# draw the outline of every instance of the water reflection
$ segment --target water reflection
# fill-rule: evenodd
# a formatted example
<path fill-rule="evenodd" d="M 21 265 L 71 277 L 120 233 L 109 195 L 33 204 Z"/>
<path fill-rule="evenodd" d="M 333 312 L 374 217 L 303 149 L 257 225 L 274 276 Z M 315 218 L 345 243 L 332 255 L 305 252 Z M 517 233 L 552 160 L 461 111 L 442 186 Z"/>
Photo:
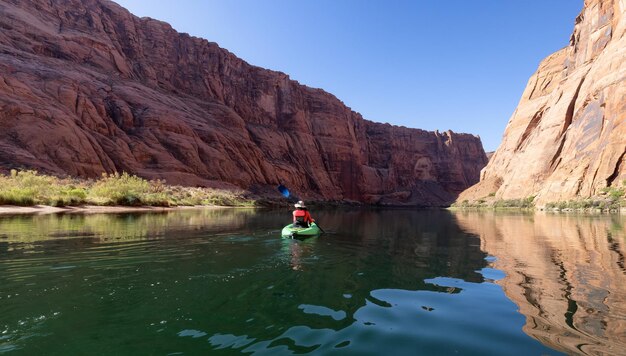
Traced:
<path fill-rule="evenodd" d="M 375 210 L 352 211 L 326 211 L 315 214 L 329 234 L 305 241 L 283 240 L 283 253 L 287 265 L 267 290 L 259 290 L 256 295 L 258 301 L 272 301 L 271 305 L 255 305 L 252 312 L 230 317 L 239 320 L 228 327 L 221 326 L 211 334 L 211 328 L 201 329 L 210 335 L 208 339 L 214 350 L 233 350 L 260 355 L 307 353 L 351 355 L 384 354 L 503 354 L 556 354 L 522 333 L 523 317 L 494 281 L 504 276 L 501 272 L 490 268 L 487 254 L 480 249 L 480 239 L 459 229 L 450 213 L 443 211 Z"/>
<path fill-rule="evenodd" d="M 249 218 L 258 212 L 254 209 L 234 209 L 206 208 L 200 209 L 179 210 L 150 213 L 84 214 L 80 213 L 61 214 L 0 216 L 0 242 L 9 242 L 25 243 L 46 240 L 93 237 L 100 241 L 133 240 L 164 237 L 165 232 L 170 233 L 177 230 L 187 233 L 196 229 L 204 229 L 209 228 L 215 231 L 230 230 L 243 226 Z"/>
<path fill-rule="evenodd" d="M 446 211 L 376 210 L 332 210 L 314 212 L 328 234 L 303 241 L 280 239 L 280 228 L 291 220 L 290 211 L 228 209 L 177 211 L 155 214 L 67 215 L 0 217 L 0 340 L 0 353 L 16 349 L 25 354 L 58 353 L 89 353 L 96 349 L 108 354 L 199 354 L 219 351 L 263 354 L 313 352 L 328 354 L 558 354 L 545 345 L 570 353 L 618 352 L 623 344 L 623 322 L 624 234 L 621 220 L 550 218 L 542 225 L 540 216 L 510 215 L 452 214 Z"/>
<path fill-rule="evenodd" d="M 380 289 L 371 291 L 369 300 L 352 314 L 351 323 L 344 327 L 315 327 L 310 324 L 297 324 L 288 328 L 273 339 L 261 339 L 245 334 L 241 335 L 217 333 L 207 339 L 215 349 L 237 349 L 244 353 L 263 355 L 286 354 L 313 352 L 326 355 L 375 355 L 389 353 L 399 355 L 428 354 L 438 355 L 457 354 L 551 354 L 550 351 L 530 342 L 516 332 L 516 326 L 521 324 L 521 317 L 512 307 L 512 303 L 503 297 L 501 289 L 493 284 L 471 283 L 457 279 L 440 277 L 425 281 L 441 291 L 437 292 L 420 290 Z M 332 310 L 322 306 L 313 306 L 314 313 L 324 317 L 332 316 L 335 320 L 344 318 L 345 312 Z"/>
<path fill-rule="evenodd" d="M 482 250 L 497 257 L 494 267 L 506 272 L 507 276 L 498 282 L 503 288 L 507 296 L 517 304 L 521 313 L 526 316 L 525 332 L 552 348 L 573 354 L 606 354 L 623 355 L 626 348 L 626 271 L 624 263 L 626 237 L 624 216 L 593 216 L 575 215 L 491 213 L 483 212 L 456 212 L 455 218 L 462 229 L 480 236 Z"/>

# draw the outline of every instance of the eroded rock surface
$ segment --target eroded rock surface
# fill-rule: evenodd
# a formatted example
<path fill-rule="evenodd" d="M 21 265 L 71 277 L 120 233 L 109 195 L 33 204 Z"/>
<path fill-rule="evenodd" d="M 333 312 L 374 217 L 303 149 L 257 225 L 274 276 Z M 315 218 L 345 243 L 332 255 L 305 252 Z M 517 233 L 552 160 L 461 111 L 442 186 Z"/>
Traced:
<path fill-rule="evenodd" d="M 516 199 L 537 195 L 536 202 L 540 205 L 548 202 L 597 195 L 603 187 L 625 185 L 626 173 L 626 19 L 626 0 L 585 0 L 584 7 L 576 22 L 570 45 L 545 59 L 531 78 L 516 110 L 506 128 L 503 141 L 481 174 L 481 181 L 463 193 L 458 200 L 477 200 L 494 193 L 498 199 Z"/>
<path fill-rule="evenodd" d="M 282 183 L 304 198 L 355 200 L 370 203 L 441 205 L 453 201 L 457 194 L 478 180 L 480 170 L 487 162 L 479 137 L 466 134 L 430 132 L 369 122 L 329 93 L 301 85 L 282 73 L 252 66 L 211 42 L 176 32 L 168 24 L 148 18 L 138 18 L 113 2 L 102 0 L 17 1 L 0 0 L 0 168 L 26 167 L 50 173 L 96 178 L 104 172 L 127 171 L 148 178 L 161 178 L 172 184 L 239 188 L 275 194 L 275 186 Z"/>

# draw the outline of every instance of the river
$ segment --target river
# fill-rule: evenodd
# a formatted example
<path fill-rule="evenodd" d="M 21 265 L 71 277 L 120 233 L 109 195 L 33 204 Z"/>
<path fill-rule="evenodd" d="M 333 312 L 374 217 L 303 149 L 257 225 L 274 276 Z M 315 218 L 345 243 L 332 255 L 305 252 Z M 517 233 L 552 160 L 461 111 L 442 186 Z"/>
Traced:
<path fill-rule="evenodd" d="M 281 239 L 280 230 L 289 220 L 290 212 L 258 209 L 201 209 L 139 214 L 79 214 L 0 216 L 0 353 L 61 355 L 76 354 L 158 354 L 162 355 L 223 354 L 289 355 L 302 353 L 348 355 L 408 355 L 425 354 L 497 355 L 622 354 L 626 348 L 626 217 L 611 215 L 571 215 L 476 212 L 346 209 L 313 211 L 313 216 L 327 233 L 304 241 Z"/>

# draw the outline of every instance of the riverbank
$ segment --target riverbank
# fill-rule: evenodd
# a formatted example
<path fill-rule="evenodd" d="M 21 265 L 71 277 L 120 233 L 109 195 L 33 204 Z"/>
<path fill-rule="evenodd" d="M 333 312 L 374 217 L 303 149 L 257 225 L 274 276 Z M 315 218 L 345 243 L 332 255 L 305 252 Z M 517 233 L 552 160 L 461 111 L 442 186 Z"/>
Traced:
<path fill-rule="evenodd" d="M 42 205 L 26 206 L 2 205 L 0 208 L 0 215 L 13 215 L 28 214 L 41 215 L 46 214 L 69 213 L 91 214 L 102 213 L 120 213 L 143 212 L 156 212 L 180 210 L 203 209 L 215 209 L 232 208 L 234 207 L 201 205 L 193 206 L 160 207 L 154 206 L 100 206 L 92 205 L 72 206 L 58 207 Z"/>
<path fill-rule="evenodd" d="M 535 213 L 573 214 L 587 214 L 591 215 L 608 214 L 619 214 L 626 215 L 626 207 L 622 207 L 618 209 L 609 209 L 587 208 L 567 208 L 561 209 L 557 208 L 535 207 L 526 208 L 518 207 L 508 207 L 504 208 L 500 207 L 496 208 L 487 206 L 472 206 L 464 207 L 452 206 L 445 209 L 452 211 L 469 211 L 484 212 L 488 211 L 495 212 L 512 212 Z"/>
<path fill-rule="evenodd" d="M 507 210 L 530 211 L 540 211 L 560 213 L 590 213 L 594 214 L 603 213 L 626 213 L 626 180 L 621 187 L 609 187 L 602 189 L 598 195 L 586 198 L 580 198 L 564 201 L 550 202 L 541 204 L 537 204 L 534 196 L 518 199 L 513 199 L 507 200 L 495 198 L 495 193 L 478 200 L 474 201 L 465 200 L 453 203 L 449 209 L 456 210 Z"/>
<path fill-rule="evenodd" d="M 40 174 L 35 171 L 22 171 L 12 170 L 9 175 L 0 175 L 0 211 L 11 213 L 32 212 L 95 211 L 105 212 L 110 211 L 148 211 L 178 207 L 215 206 L 246 207 L 256 206 L 259 201 L 242 190 L 238 191 L 198 187 L 188 187 L 168 185 L 162 180 L 148 180 L 125 173 L 105 174 L 98 180 L 70 178 L 62 178 Z"/>

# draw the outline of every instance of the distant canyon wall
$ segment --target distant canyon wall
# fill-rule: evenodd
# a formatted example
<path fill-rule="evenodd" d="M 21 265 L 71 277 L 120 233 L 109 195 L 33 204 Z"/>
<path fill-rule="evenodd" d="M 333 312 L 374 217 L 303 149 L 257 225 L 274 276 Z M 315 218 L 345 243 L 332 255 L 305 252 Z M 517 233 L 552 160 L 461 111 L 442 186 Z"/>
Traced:
<path fill-rule="evenodd" d="M 481 181 L 462 194 L 458 200 L 477 200 L 494 193 L 497 199 L 523 198 L 536 195 L 537 204 L 595 195 L 606 186 L 622 186 L 626 177 L 626 42 L 626 0 L 585 0 L 583 10 L 577 18 L 569 46 L 547 57 L 540 65 L 537 71 L 530 79 L 518 106 L 509 122 L 504 134 L 503 141 L 481 174 Z"/>
<path fill-rule="evenodd" d="M 96 178 L 104 172 L 127 171 L 144 177 L 165 179 L 168 183 L 244 189 L 270 195 L 281 182 L 301 196 L 309 199 L 350 200 L 379 204 L 444 205 L 453 201 L 460 192 L 477 181 L 487 159 L 479 137 L 449 132 L 429 132 L 367 121 L 328 92 L 301 85 L 284 74 L 250 65 L 216 44 L 175 31 L 168 24 L 148 18 L 138 18 L 116 4 L 106 0 L 84 0 L 34 1 L 0 0 L 0 167 L 5 169 L 23 167 L 51 173 Z"/>

